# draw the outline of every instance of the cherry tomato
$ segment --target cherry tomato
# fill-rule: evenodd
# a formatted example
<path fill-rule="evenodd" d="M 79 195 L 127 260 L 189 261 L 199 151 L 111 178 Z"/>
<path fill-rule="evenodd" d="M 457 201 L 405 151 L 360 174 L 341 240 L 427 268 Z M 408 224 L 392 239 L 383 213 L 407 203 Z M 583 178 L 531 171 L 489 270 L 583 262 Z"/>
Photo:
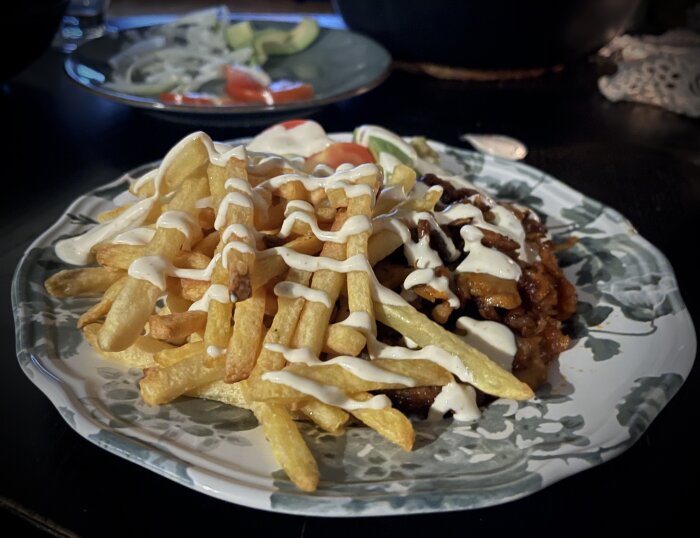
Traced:
<path fill-rule="evenodd" d="M 372 155 L 368 149 L 358 144 L 352 143 L 334 143 L 322 151 L 311 156 L 307 160 L 308 163 L 314 166 L 321 163 L 336 168 L 344 163 L 349 163 L 356 166 L 366 163 L 374 163 Z"/>
<path fill-rule="evenodd" d="M 160 93 L 160 100 L 165 103 L 174 104 L 201 105 L 216 105 L 223 104 L 220 99 L 217 98 L 208 94 L 200 93 L 194 93 L 190 92 L 183 94 L 171 92 Z"/>
<path fill-rule="evenodd" d="M 288 120 L 284 122 L 279 123 L 278 125 L 286 129 L 286 130 L 290 130 L 307 122 L 307 120 L 301 119 L 294 119 L 292 120 Z"/>
<path fill-rule="evenodd" d="M 272 97 L 273 103 L 285 103 L 309 99 L 314 95 L 313 87 L 309 84 L 305 83 L 286 80 L 279 80 L 271 83 L 268 88 Z"/>
<path fill-rule="evenodd" d="M 233 66 L 227 65 L 224 69 L 226 80 L 226 91 L 231 98 L 238 102 L 247 103 L 260 103 L 273 104 L 272 97 L 266 87 L 258 82 L 256 79 L 244 71 L 237 69 Z"/>

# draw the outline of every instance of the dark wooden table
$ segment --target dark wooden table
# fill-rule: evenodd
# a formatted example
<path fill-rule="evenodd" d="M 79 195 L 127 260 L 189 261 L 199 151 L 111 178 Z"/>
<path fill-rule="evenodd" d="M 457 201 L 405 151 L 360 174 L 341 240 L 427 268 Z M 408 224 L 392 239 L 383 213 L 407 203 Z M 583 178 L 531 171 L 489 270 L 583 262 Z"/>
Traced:
<path fill-rule="evenodd" d="M 71 430 L 44 395 L 22 373 L 15 358 L 13 321 L 8 301 L 0 318 L 5 357 L 0 366 L 0 534 L 7 536 L 31 535 L 39 527 L 60 536 L 200 536 L 218 529 L 226 535 L 333 536 L 348 534 L 367 536 L 443 531 L 457 524 L 460 533 L 589 535 L 613 526 L 626 530 L 665 529 L 696 518 L 691 505 L 700 470 L 696 440 L 698 405 L 693 399 L 700 389 L 697 370 L 637 444 L 616 460 L 566 479 L 538 493 L 507 505 L 474 511 L 408 517 L 340 520 L 286 516 L 235 506 L 189 490 L 96 447 Z M 328 108 L 314 117 L 330 131 L 350 130 L 359 123 L 378 123 L 404 134 L 422 134 L 457 146 L 463 132 L 505 133 L 526 141 L 531 151 L 526 161 L 624 213 L 672 262 L 691 314 L 699 310 L 697 258 L 700 200 L 700 123 L 649 106 L 608 103 L 597 91 L 594 65 L 584 61 L 557 74 L 530 81 L 486 84 L 445 82 L 395 71 L 382 87 L 364 96 Z M 7 300 L 14 267 L 31 240 L 52 224 L 75 197 L 139 164 L 158 158 L 190 129 L 100 99 L 73 85 L 62 72 L 62 55 L 49 51 L 14 81 L 1 87 L 0 109 L 6 137 L 2 143 L 2 210 L 0 218 L 0 278 Z M 254 134 L 257 128 L 208 129 L 215 138 L 223 139 Z"/>

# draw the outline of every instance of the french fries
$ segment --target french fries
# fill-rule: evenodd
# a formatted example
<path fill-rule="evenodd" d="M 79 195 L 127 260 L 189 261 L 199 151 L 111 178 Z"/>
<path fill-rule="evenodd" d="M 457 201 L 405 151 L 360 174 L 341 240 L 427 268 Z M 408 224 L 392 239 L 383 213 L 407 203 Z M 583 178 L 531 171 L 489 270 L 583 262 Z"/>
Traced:
<path fill-rule="evenodd" d="M 383 304 L 376 302 L 375 307 L 377 319 L 400 333 L 411 338 L 419 346 L 435 345 L 458 357 L 471 375 L 470 383 L 486 393 L 505 398 L 520 400 L 526 400 L 535 396 L 531 388 L 495 363 L 489 360 L 487 356 L 467 344 L 455 334 L 448 331 L 410 306 L 396 306 Z"/>
<path fill-rule="evenodd" d="M 367 164 L 350 169 L 347 164 L 326 178 L 327 167 L 316 175 L 309 174 L 310 161 L 303 166 L 282 159 L 266 161 L 258 154 L 247 155 L 245 149 L 216 145 L 205 135 L 197 132 L 176 145 L 160 166 L 133 185 L 130 192 L 151 203 L 140 225 L 145 245 L 110 237 L 90 246 L 98 266 L 58 271 L 44 283 L 52 297 L 102 295 L 77 322 L 90 346 L 101 356 L 144 371 L 139 387 L 144 403 L 162 406 L 182 396 L 213 400 L 252 410 L 260 423 L 276 461 L 299 490 L 313 492 L 319 484 L 319 468 L 297 424 L 302 419 L 336 435 L 361 423 L 408 452 L 415 443 L 415 432 L 411 421 L 387 395 L 413 388 L 434 393 L 458 380 L 494 396 L 521 400 L 533 397 L 532 389 L 445 327 L 465 305 L 447 301 L 456 297 L 446 264 L 427 264 L 441 255 L 430 244 L 424 215 L 444 206 L 443 187 L 437 185 L 415 193 L 418 175 L 412 167 L 398 163 L 386 177 L 380 167 Z M 424 271 L 440 266 L 441 287 L 424 279 L 405 289 L 406 277 L 419 268 Z M 100 222 L 120 221 L 131 209 L 125 206 L 100 213 Z M 407 302 L 392 291 L 403 288 Z M 425 238 L 418 249 L 415 237 Z"/>
<path fill-rule="evenodd" d="M 207 320 L 207 313 L 200 311 L 190 311 L 186 312 L 165 315 L 154 315 L 150 316 L 149 321 L 150 336 L 160 340 L 175 340 L 185 338 L 196 332 L 202 332 L 205 328 Z"/>
<path fill-rule="evenodd" d="M 155 363 L 155 355 L 167 350 L 176 349 L 169 344 L 152 338 L 148 336 L 139 336 L 134 343 L 128 349 L 114 352 L 104 350 L 100 348 L 98 341 L 98 335 L 102 325 L 96 323 L 92 323 L 82 327 L 83 334 L 90 345 L 97 353 L 106 358 L 120 363 L 130 367 L 141 368 L 151 368 Z"/>
<path fill-rule="evenodd" d="M 103 293 L 122 277 L 125 273 L 119 269 L 108 267 L 97 267 L 95 268 L 86 268 L 63 270 L 53 275 L 45 281 L 45 286 L 49 294 L 54 297 L 63 297 L 92 295 Z"/>
<path fill-rule="evenodd" d="M 151 282 L 130 276 L 112 305 L 98 336 L 100 347 L 106 351 L 117 351 L 125 349 L 134 343 L 149 317 L 162 290 Z M 158 228 L 153 238 L 146 246 L 143 259 L 151 256 L 171 262 L 182 247 L 186 239 L 182 232 L 174 228 Z M 206 180 L 202 177 L 193 177 L 184 181 L 170 204 L 170 209 L 195 214 L 195 202 L 206 193 Z"/>

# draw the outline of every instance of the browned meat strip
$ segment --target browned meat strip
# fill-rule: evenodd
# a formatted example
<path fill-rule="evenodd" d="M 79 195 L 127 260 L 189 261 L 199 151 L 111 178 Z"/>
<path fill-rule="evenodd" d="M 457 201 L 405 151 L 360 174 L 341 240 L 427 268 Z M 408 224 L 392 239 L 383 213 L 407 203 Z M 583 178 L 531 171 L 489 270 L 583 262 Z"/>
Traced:
<path fill-rule="evenodd" d="M 456 275 L 455 281 L 459 292 L 459 296 L 469 296 L 474 298 L 478 298 L 478 303 L 488 306 L 503 308 L 510 310 L 519 306 L 522 301 L 515 281 L 503 279 L 484 273 L 460 273 Z"/>

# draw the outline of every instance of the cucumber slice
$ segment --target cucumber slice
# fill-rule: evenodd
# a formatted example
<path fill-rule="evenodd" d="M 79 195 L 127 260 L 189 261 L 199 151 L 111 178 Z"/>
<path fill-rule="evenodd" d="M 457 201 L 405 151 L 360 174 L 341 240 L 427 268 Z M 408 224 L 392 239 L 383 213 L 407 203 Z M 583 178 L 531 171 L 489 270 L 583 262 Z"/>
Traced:
<path fill-rule="evenodd" d="M 318 36 L 320 31 L 317 23 L 314 19 L 308 18 L 300 21 L 293 29 L 288 31 L 276 29 L 267 29 L 255 32 L 253 43 L 256 59 L 262 65 L 270 55 L 288 55 L 300 52 L 309 46 Z"/>
<path fill-rule="evenodd" d="M 320 32 L 318 24 L 316 20 L 311 18 L 303 18 L 290 33 L 290 42 L 286 53 L 289 54 L 299 52 L 305 49 L 313 43 L 317 38 Z"/>
<path fill-rule="evenodd" d="M 273 50 L 278 50 L 279 46 L 287 40 L 289 34 L 287 31 L 274 29 L 267 29 L 255 32 L 253 42 L 253 46 L 255 54 L 255 61 L 262 66 L 267 61 L 269 54 L 274 54 Z"/>
<path fill-rule="evenodd" d="M 227 43 L 233 50 L 252 46 L 254 38 L 254 31 L 250 21 L 244 21 L 232 25 L 227 28 L 225 34 Z"/>
<path fill-rule="evenodd" d="M 391 155 L 407 166 L 414 167 L 418 157 L 415 149 L 396 134 L 381 127 L 373 125 L 366 125 L 356 128 L 353 134 L 353 141 L 368 148 L 378 163 L 383 153 Z"/>

